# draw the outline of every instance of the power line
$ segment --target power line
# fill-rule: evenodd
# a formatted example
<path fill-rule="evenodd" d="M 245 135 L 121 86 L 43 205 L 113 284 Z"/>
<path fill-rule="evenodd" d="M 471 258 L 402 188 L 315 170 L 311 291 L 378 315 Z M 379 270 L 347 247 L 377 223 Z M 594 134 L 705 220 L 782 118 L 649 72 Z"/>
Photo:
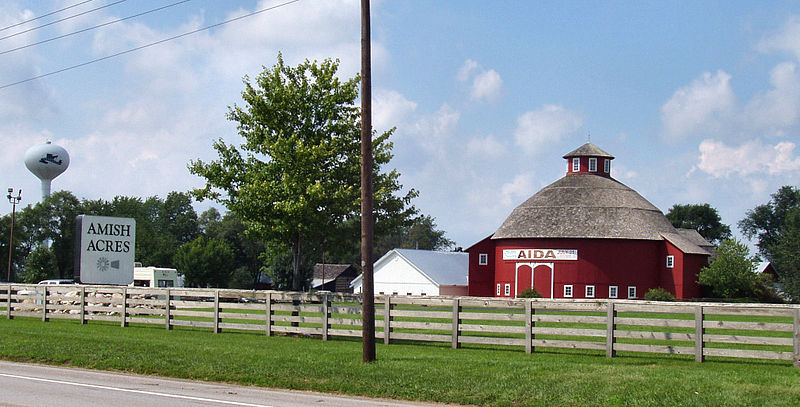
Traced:
<path fill-rule="evenodd" d="M 0 86 L 0 90 L 24 83 L 50 76 L 67 71 L 126 54 L 170 41 L 200 32 L 249 17 L 268 11 L 276 9 L 294 3 L 301 1 L 299 0 L 291 0 L 276 5 L 218 23 L 188 32 L 164 39 L 137 47 L 117 53 L 75 65 L 67 67 L 26 79 Z"/>
<path fill-rule="evenodd" d="M 4 37 L 0 37 L 0 40 L 4 40 L 16 36 L 32 31 L 39 29 L 62 22 L 67 20 L 87 14 L 98 10 L 112 6 L 121 3 L 127 0 L 118 0 L 118 1 L 111 3 L 89 10 L 54 21 L 22 31 Z"/>
<path fill-rule="evenodd" d="M 158 11 L 184 3 L 191 1 L 192 0 L 183 0 L 174 3 L 126 17 L 111 21 L 91 27 L 83 29 L 51 38 L 0 52 L 0 55 L 2 55 L 30 47 L 38 45 L 56 40 L 77 34 L 92 30 L 123 21 Z"/>
<path fill-rule="evenodd" d="M 69 9 L 95 0 L 86 0 L 81 2 L 65 7 L 61 9 L 50 12 L 37 17 L 36 17 L 14 24 L 8 26 L 0 29 L 0 31 L 4 31 L 8 29 L 12 28 L 43 18 Z"/>

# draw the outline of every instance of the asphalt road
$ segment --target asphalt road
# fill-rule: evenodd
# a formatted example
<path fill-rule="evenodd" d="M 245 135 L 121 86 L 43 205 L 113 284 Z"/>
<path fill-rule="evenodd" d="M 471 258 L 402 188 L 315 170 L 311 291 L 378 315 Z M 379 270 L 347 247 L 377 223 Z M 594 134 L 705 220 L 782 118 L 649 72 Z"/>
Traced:
<path fill-rule="evenodd" d="M 355 406 L 417 407 L 442 405 L 376 399 L 335 396 L 313 392 L 283 391 L 205 382 L 199 382 L 89 370 L 0 361 L 0 406 L 94 407 L 99 406 L 137 407 L 148 406 L 158 407 L 211 406 L 285 407 L 294 406 Z"/>

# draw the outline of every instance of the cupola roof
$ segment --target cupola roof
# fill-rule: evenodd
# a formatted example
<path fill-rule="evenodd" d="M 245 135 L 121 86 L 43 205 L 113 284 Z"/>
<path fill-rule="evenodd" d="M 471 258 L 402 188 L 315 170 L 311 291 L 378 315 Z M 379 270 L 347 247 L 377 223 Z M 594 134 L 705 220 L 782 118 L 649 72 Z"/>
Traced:
<path fill-rule="evenodd" d="M 590 142 L 588 142 L 583 145 L 562 157 L 566 159 L 576 157 L 596 157 L 614 159 L 615 157 L 606 152 Z"/>

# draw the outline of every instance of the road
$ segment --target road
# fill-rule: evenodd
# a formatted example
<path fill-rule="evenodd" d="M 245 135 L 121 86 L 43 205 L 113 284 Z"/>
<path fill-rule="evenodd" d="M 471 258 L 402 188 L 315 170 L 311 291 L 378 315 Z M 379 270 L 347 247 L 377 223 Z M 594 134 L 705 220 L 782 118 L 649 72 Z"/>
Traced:
<path fill-rule="evenodd" d="M 442 405 L 340 396 L 309 392 L 275 390 L 215 383 L 200 382 L 109 372 L 0 361 L 0 406 L 46 406 L 51 407 L 140 406 L 165 407 L 207 406 L 287 407 L 302 406 L 316 406 L 325 407 L 354 406 L 417 407 Z"/>

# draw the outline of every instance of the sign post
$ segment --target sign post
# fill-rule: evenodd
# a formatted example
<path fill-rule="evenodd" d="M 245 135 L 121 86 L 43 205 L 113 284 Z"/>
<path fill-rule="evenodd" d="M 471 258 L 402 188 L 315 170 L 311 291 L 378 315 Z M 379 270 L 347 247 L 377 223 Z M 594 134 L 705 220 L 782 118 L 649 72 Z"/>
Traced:
<path fill-rule="evenodd" d="M 133 282 L 133 277 L 135 246 L 135 218 L 126 218 L 84 215 L 80 215 L 76 217 L 75 230 L 75 280 L 85 284 L 97 284 L 128 285 Z"/>

